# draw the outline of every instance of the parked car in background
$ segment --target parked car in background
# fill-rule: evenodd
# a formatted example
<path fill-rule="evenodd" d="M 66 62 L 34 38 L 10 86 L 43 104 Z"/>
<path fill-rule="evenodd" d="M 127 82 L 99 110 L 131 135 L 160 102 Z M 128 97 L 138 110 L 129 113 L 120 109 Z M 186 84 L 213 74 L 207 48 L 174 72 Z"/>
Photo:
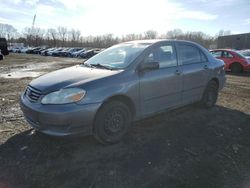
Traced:
<path fill-rule="evenodd" d="M 49 48 L 47 49 L 43 50 L 39 53 L 42 55 L 45 56 L 49 55 L 47 53 L 50 51 L 52 51 L 56 48 Z"/>
<path fill-rule="evenodd" d="M 239 53 L 233 50 L 227 49 L 217 49 L 215 50 L 211 50 L 210 53 L 215 57 L 224 61 L 225 63 L 225 68 L 226 70 L 230 70 L 235 73 L 238 73 L 246 70 L 250 70 L 250 60 L 246 58 L 246 57 Z"/>
<path fill-rule="evenodd" d="M 33 47 L 35 48 L 30 48 L 25 52 L 28 54 L 37 54 L 37 52 L 42 48 L 40 47 Z"/>
<path fill-rule="evenodd" d="M 25 47 L 13 47 L 11 51 L 14 53 L 21 53 L 21 50 Z"/>
<path fill-rule="evenodd" d="M 78 51 L 82 49 L 83 48 L 66 48 L 61 51 L 55 52 L 57 53 L 53 55 L 55 56 L 66 57 L 72 57 L 72 53 Z"/>
<path fill-rule="evenodd" d="M 239 53 L 246 57 L 250 62 L 250 49 L 246 50 L 243 50 L 239 51 Z"/>
<path fill-rule="evenodd" d="M 84 58 L 87 59 L 92 57 L 100 52 L 100 50 L 98 49 L 92 49 L 90 50 L 85 51 L 81 53 L 80 53 L 78 57 Z"/>
<path fill-rule="evenodd" d="M 71 57 L 79 57 L 79 55 L 85 51 L 87 50 L 85 48 L 78 51 L 74 51 L 76 52 L 71 53 Z"/>
<path fill-rule="evenodd" d="M 22 110 L 26 119 L 32 127 L 39 131 L 49 135 L 60 136 L 77 134 L 81 133 L 90 134 L 94 134 L 95 138 L 103 143 L 117 143 L 124 135 L 130 126 L 132 121 L 141 119 L 155 114 L 167 109 L 173 109 L 181 106 L 200 101 L 206 107 L 211 107 L 215 105 L 219 90 L 223 88 L 225 80 L 224 62 L 213 57 L 206 49 L 195 43 L 186 41 L 170 40 L 143 40 L 141 41 L 134 41 L 118 44 L 107 49 L 87 60 L 84 64 L 63 69 L 44 75 L 34 80 L 27 86 L 26 90 L 21 96 L 20 102 Z"/>
<path fill-rule="evenodd" d="M 66 49 L 62 48 L 59 48 L 54 50 L 53 50 L 51 54 L 51 55 L 55 57 L 59 57 L 60 56 L 60 52 L 61 52 Z"/>
<path fill-rule="evenodd" d="M 52 53 L 52 57 L 53 56 L 57 57 L 62 56 L 66 57 L 67 55 L 67 51 L 70 49 L 68 48 L 61 48 L 57 50 L 56 50 Z"/>
<path fill-rule="evenodd" d="M 28 54 L 32 54 L 34 49 L 34 47 L 30 47 L 30 49 L 29 47 L 27 51 L 26 49 L 26 53 Z"/>
<path fill-rule="evenodd" d="M 21 49 L 21 53 L 26 53 L 30 48 L 25 47 Z"/>
<path fill-rule="evenodd" d="M 52 56 L 52 53 L 58 51 L 59 50 L 63 50 L 60 48 L 54 48 L 53 50 L 49 50 L 47 53 L 48 56 Z"/>
<path fill-rule="evenodd" d="M 44 50 L 48 48 L 44 47 L 40 47 L 35 49 L 34 50 L 34 54 L 41 54 L 41 50 L 42 51 Z"/>
<path fill-rule="evenodd" d="M 0 49 L 0 60 L 3 60 L 4 56 L 1 51 Z"/>
<path fill-rule="evenodd" d="M 74 57 L 74 55 L 73 54 L 82 50 L 84 48 L 70 48 L 67 52 L 67 57 Z"/>
<path fill-rule="evenodd" d="M 9 53 L 8 49 L 7 40 L 4 38 L 0 38 L 0 48 L 2 55 L 8 55 Z"/>

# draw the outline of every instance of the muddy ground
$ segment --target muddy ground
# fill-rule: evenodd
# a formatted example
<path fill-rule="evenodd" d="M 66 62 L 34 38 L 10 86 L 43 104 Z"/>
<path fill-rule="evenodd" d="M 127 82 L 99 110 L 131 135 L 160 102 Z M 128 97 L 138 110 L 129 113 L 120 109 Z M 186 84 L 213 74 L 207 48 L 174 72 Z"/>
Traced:
<path fill-rule="evenodd" d="M 66 58 L 57 58 L 18 54 L 11 54 L 4 61 L 0 61 L 0 119 L 0 188 L 25 187 L 86 187 L 90 188 L 107 187 L 127 188 L 132 187 L 149 187 L 156 188 L 160 187 L 177 188 L 250 188 L 250 73 L 244 73 L 235 75 L 227 73 L 227 86 L 221 91 L 216 107 L 208 110 L 201 108 L 197 105 L 191 105 L 147 119 L 135 123 L 125 138 L 119 144 L 107 146 L 101 145 L 90 136 L 86 137 L 66 138 L 54 138 L 35 133 L 24 120 L 18 104 L 18 97 L 32 78 L 19 78 L 23 73 L 14 73 L 21 69 L 30 76 L 37 76 L 26 72 L 39 72 L 39 74 L 80 63 L 82 60 Z M 34 69 L 34 65 L 39 68 Z"/>

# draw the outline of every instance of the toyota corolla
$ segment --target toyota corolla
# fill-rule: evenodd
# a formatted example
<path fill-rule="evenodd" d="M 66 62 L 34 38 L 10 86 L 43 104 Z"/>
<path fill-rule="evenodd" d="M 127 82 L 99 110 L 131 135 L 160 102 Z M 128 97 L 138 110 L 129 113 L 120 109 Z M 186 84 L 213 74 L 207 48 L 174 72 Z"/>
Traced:
<path fill-rule="evenodd" d="M 225 81 L 225 74 L 223 61 L 216 59 L 203 47 L 195 43 L 187 41 L 169 40 L 142 40 L 123 43 L 111 47 L 105 50 L 79 65 L 55 71 L 42 76 L 30 82 L 25 91 L 21 96 L 20 103 L 24 116 L 29 124 L 35 129 L 48 135 L 59 136 L 72 135 L 81 133 L 88 134 L 93 134 L 101 143 L 116 143 L 124 136 L 132 121 L 138 120 L 166 110 L 177 108 L 195 102 L 200 102 L 206 107 L 212 107 L 216 102 L 219 90 L 223 88 Z"/>

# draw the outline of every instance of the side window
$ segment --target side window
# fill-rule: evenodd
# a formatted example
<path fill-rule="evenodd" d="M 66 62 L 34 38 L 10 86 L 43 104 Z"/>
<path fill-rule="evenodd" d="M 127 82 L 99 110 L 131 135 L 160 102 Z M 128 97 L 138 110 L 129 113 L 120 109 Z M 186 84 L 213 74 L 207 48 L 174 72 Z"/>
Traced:
<path fill-rule="evenodd" d="M 201 58 L 200 51 L 199 49 L 193 46 L 184 44 L 179 44 L 178 46 L 179 58 L 180 62 L 184 65 L 192 64 L 195 63 L 199 63 L 201 62 Z"/>
<path fill-rule="evenodd" d="M 223 51 L 223 57 L 228 58 L 233 58 L 233 57 L 229 52 L 225 51 Z"/>
<path fill-rule="evenodd" d="M 223 51 L 214 51 L 210 52 L 212 55 L 213 56 L 216 58 L 218 58 L 222 57 L 222 56 L 221 52 Z"/>
<path fill-rule="evenodd" d="M 146 62 L 153 62 L 151 61 L 159 62 L 160 68 L 170 67 L 177 66 L 177 61 L 175 51 L 173 46 L 171 45 L 164 45 L 157 47 L 154 49 L 152 51 L 146 58 Z"/>
<path fill-rule="evenodd" d="M 214 56 L 212 57 L 218 58 L 222 57 L 222 51 L 211 51 L 213 52 L 209 52 Z"/>

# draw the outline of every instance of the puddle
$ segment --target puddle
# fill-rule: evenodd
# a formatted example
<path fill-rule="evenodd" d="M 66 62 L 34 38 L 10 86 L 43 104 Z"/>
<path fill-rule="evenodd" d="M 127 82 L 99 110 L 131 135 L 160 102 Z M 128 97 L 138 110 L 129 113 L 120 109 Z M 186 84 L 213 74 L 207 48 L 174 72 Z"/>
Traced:
<path fill-rule="evenodd" d="M 32 77 L 37 77 L 45 73 L 46 72 L 41 72 L 25 71 L 16 71 L 14 72 L 2 74 L 0 74 L 0 77 L 5 78 L 17 78 Z"/>
<path fill-rule="evenodd" d="M 45 69 L 47 69 L 53 66 L 57 62 L 52 62 L 50 63 L 33 63 L 25 64 L 21 66 L 19 66 L 13 67 L 8 70 L 2 71 L 0 73 L 0 77 L 9 79 L 14 78 L 34 77 L 37 77 L 41 75 L 46 73 L 47 72 L 42 72 L 38 70 Z"/>

